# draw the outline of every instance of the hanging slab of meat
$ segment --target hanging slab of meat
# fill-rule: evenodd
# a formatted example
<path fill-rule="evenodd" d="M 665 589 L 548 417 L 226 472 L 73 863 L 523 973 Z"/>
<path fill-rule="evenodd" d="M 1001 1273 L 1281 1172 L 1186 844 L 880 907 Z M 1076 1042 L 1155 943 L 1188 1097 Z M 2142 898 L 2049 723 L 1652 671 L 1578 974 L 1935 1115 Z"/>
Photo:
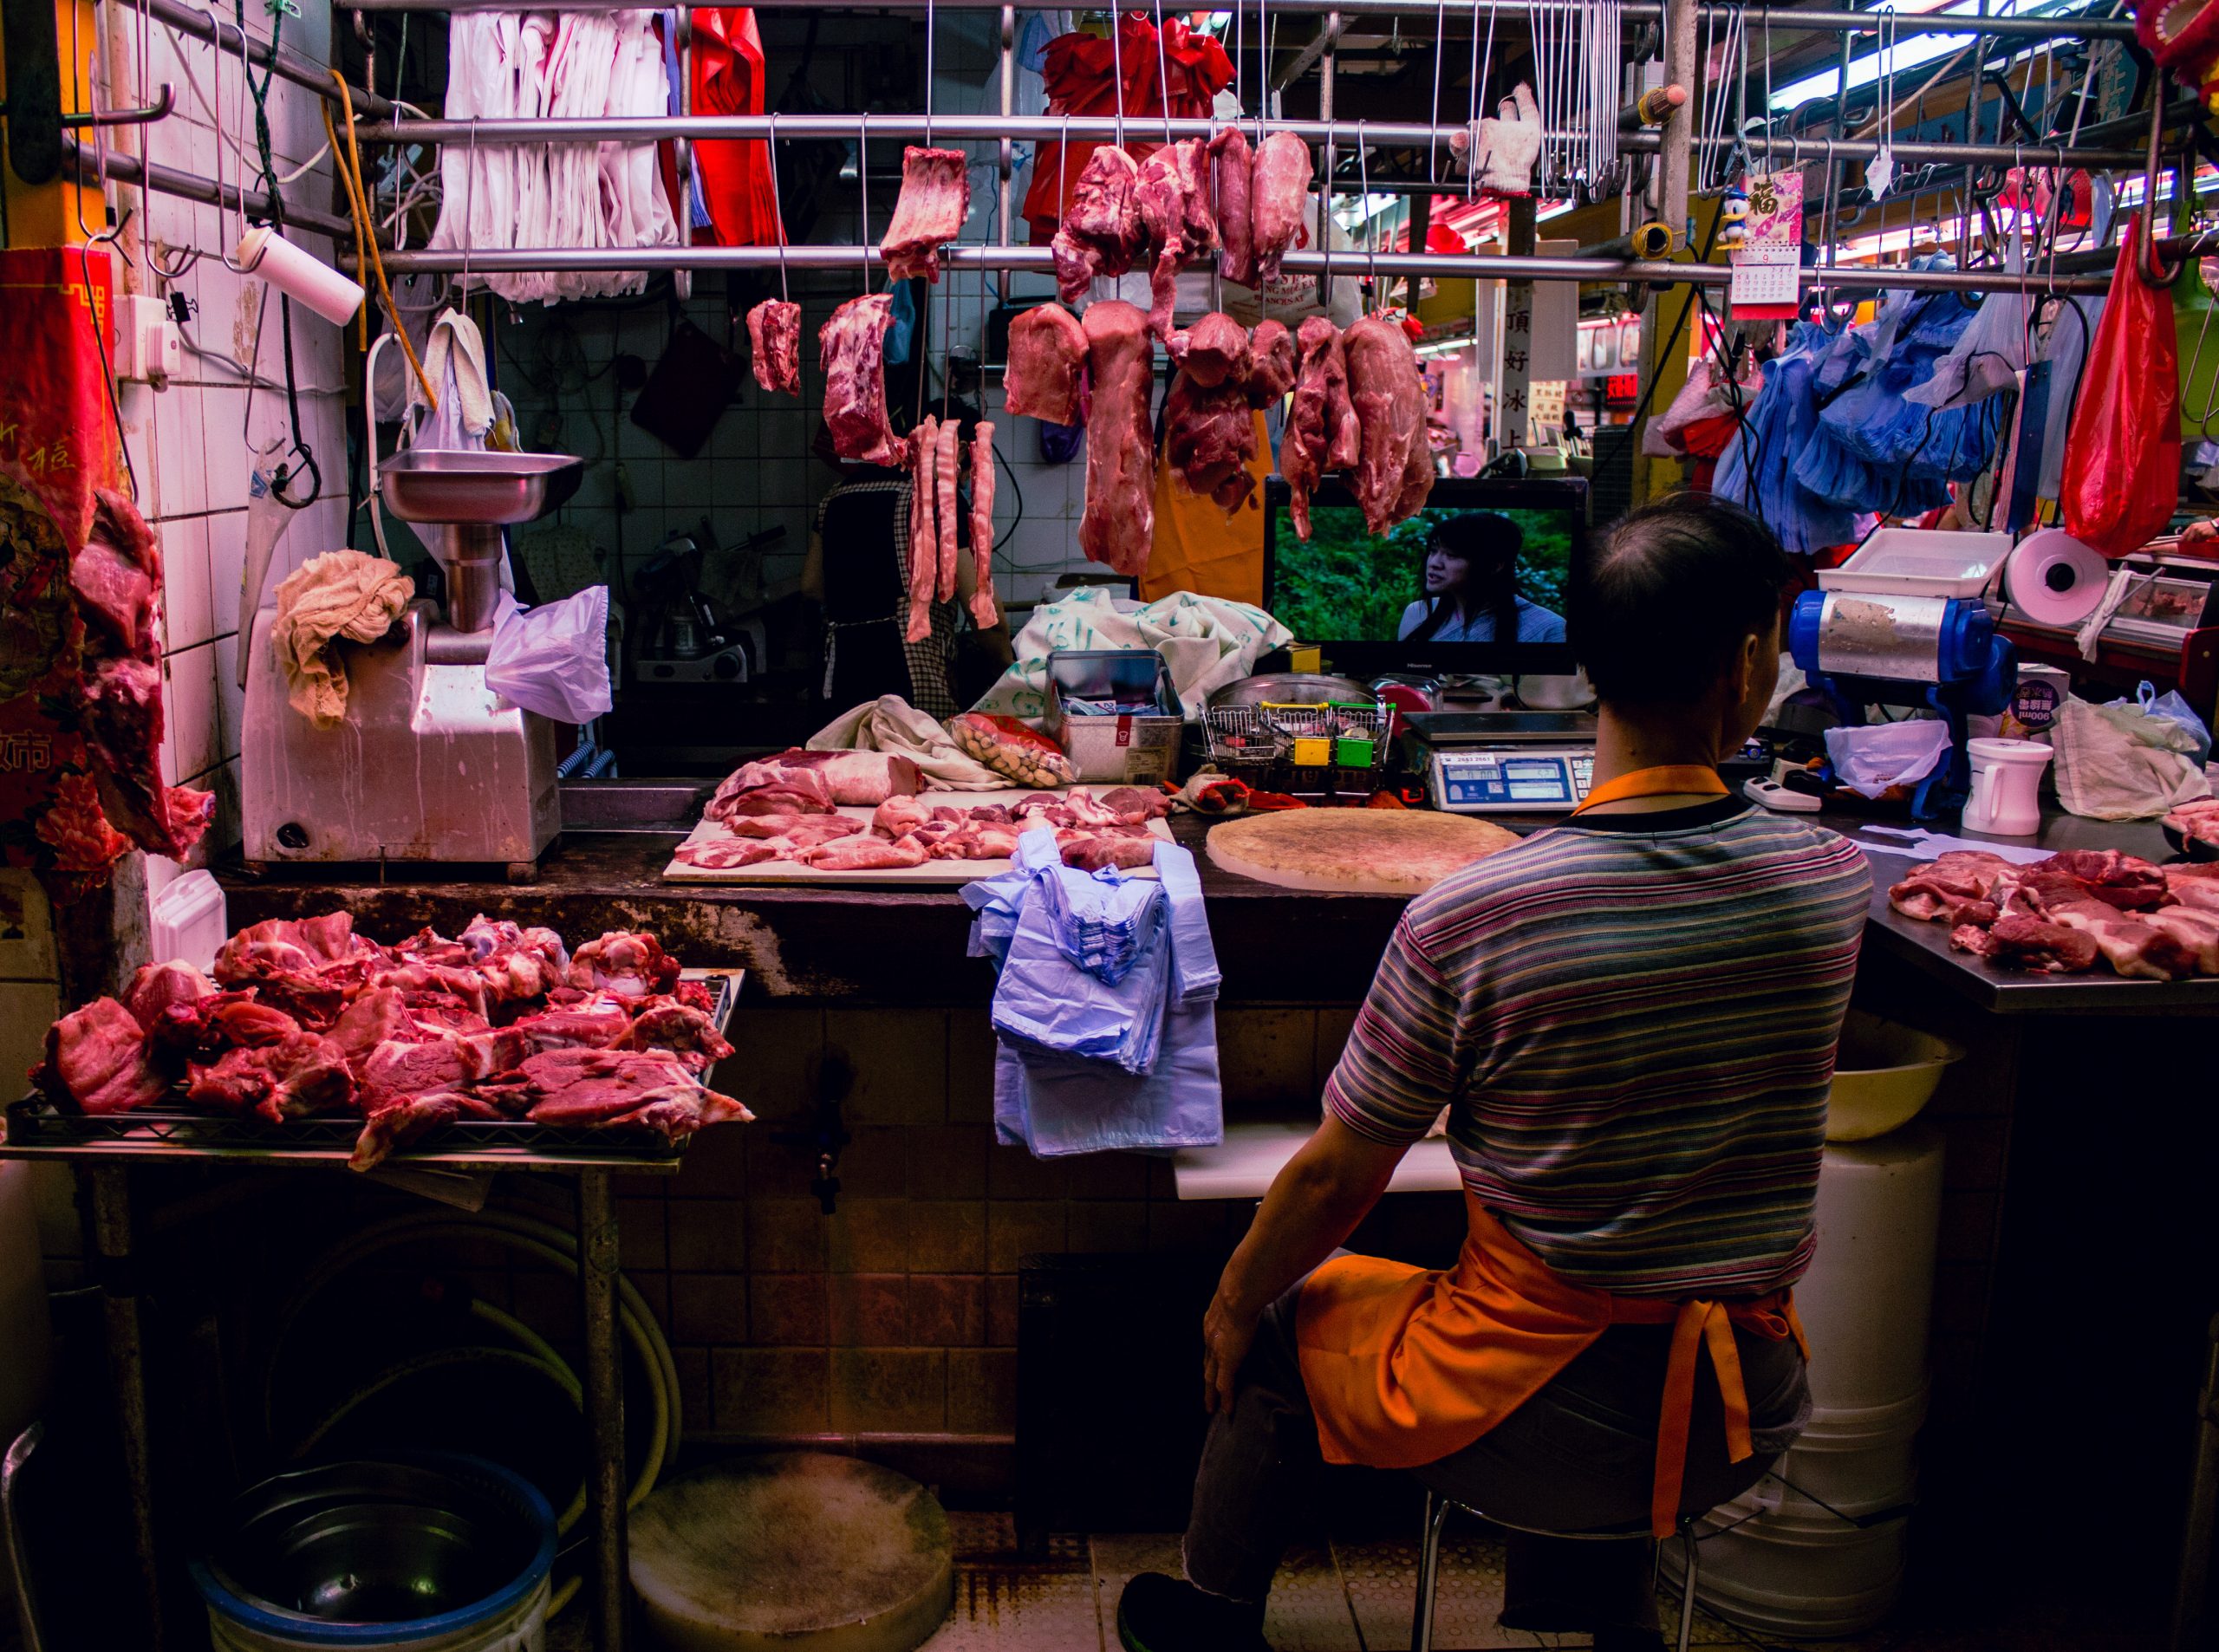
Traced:
<path fill-rule="evenodd" d="M 1184 369 L 1175 379 L 1165 406 L 1165 454 L 1180 485 L 1191 493 L 1213 499 L 1229 517 L 1246 501 L 1255 480 L 1249 468 L 1256 452 L 1255 417 L 1240 380 L 1229 380 L 1212 387 L 1200 387 Z"/>
<path fill-rule="evenodd" d="M 757 384 L 766 392 L 799 395 L 801 388 L 798 354 L 802 311 L 799 304 L 778 299 L 764 299 L 747 312 L 746 322 L 751 341 L 751 367 Z"/>
<path fill-rule="evenodd" d="M 153 1105 L 167 1093 L 171 1081 L 150 1059 L 144 1031 L 129 1010 L 114 998 L 103 997 L 55 1022 L 47 1033 L 44 1060 L 33 1072 L 34 1080 L 59 1109 L 92 1114 L 109 1114 L 135 1110 Z"/>
<path fill-rule="evenodd" d="M 901 465 L 906 449 L 888 422 L 884 374 L 884 339 L 892 320 L 890 296 L 878 293 L 851 299 L 839 307 L 820 329 L 820 355 L 826 379 L 823 414 L 836 454 L 849 461 L 895 467 Z"/>
<path fill-rule="evenodd" d="M 1135 191 L 1149 241 L 1157 250 L 1150 276 L 1151 291 L 1150 327 L 1168 344 L 1171 337 L 1179 269 L 1218 250 L 1218 231 L 1209 204 L 1209 162 L 1205 140 L 1189 139 L 1156 148 L 1142 166 Z"/>
<path fill-rule="evenodd" d="M 1351 483 L 1371 535 L 1379 536 L 1422 509 L 1430 491 L 1435 475 L 1426 428 L 1428 397 L 1419 365 L 1409 341 L 1398 324 L 1383 317 L 1369 315 L 1351 326 L 1344 336 L 1350 400 L 1360 430 L 1361 450 Z"/>
<path fill-rule="evenodd" d="M 1298 537 L 1307 542 L 1311 535 L 1310 499 L 1325 472 L 1353 466 L 1359 456 L 1361 431 L 1349 394 L 1346 364 L 1339 332 L 1325 316 L 1311 316 L 1301 323 L 1298 337 L 1300 363 L 1280 446 L 1278 465 L 1290 489 L 1290 516 Z"/>
<path fill-rule="evenodd" d="M 975 585 L 969 606 L 974 624 L 980 629 L 989 629 L 999 623 L 1000 616 L 993 587 L 992 556 L 995 543 L 993 509 L 996 490 L 995 459 L 992 442 L 994 426 L 991 421 L 980 420 L 975 426 L 972 447 L 972 493 L 970 505 L 970 533 Z"/>
<path fill-rule="evenodd" d="M 1059 304 L 1043 304 L 1021 313 L 1011 324 L 1008 346 L 1009 359 L 1004 381 L 1005 410 L 1011 416 L 1032 416 L 1050 424 L 1069 426 L 1081 423 L 1081 385 L 1089 352 L 1086 334 L 1077 318 Z"/>
<path fill-rule="evenodd" d="M 1282 257 L 1303 237 L 1313 166 L 1307 144 L 1292 133 L 1282 132 L 1268 134 L 1255 151 L 1251 176 L 1251 237 L 1257 284 L 1278 278 Z"/>
<path fill-rule="evenodd" d="M 1248 333 L 1240 323 L 1223 313 L 1213 311 L 1202 316 L 1189 328 L 1183 329 L 1167 339 L 1167 348 L 1175 363 L 1200 387 L 1214 388 L 1230 380 L 1238 387 L 1245 385 L 1252 367 L 1252 347 Z"/>
<path fill-rule="evenodd" d="M 938 545 L 936 489 L 938 420 L 926 414 L 913 430 L 910 444 L 911 464 L 910 510 L 908 530 L 908 608 L 903 639 L 908 643 L 924 642 L 932 634 L 931 608 L 938 582 Z"/>
<path fill-rule="evenodd" d="M 1107 145 L 1095 149 L 1073 188 L 1070 205 L 1051 244 L 1059 296 L 1066 304 L 1082 301 L 1096 276 L 1116 276 L 1128 273 L 1148 244 L 1148 230 L 1136 198 L 1140 168 L 1123 150 Z"/>
<path fill-rule="evenodd" d="M 959 236 L 969 212 L 968 157 L 961 151 L 908 146 L 903 152 L 903 182 L 893 218 L 880 246 L 892 279 L 921 278 L 936 283 L 940 273 L 939 249 Z"/>
<path fill-rule="evenodd" d="M 937 429 L 934 489 L 937 510 L 935 602 L 952 602 L 958 593 L 960 555 L 960 509 L 959 492 L 962 452 L 960 422 L 949 417 Z"/>
<path fill-rule="evenodd" d="M 1253 288 L 1256 278 L 1253 232 L 1251 197 L 1253 156 L 1244 132 L 1235 124 L 1222 127 L 1209 141 L 1214 211 L 1220 243 L 1220 273 L 1224 279 Z"/>
<path fill-rule="evenodd" d="M 1252 408 L 1263 409 L 1282 400 L 1293 389 L 1298 370 L 1296 336 L 1280 322 L 1267 319 L 1260 321 L 1251 335 L 1251 365 L 1246 380 L 1247 400 Z"/>
<path fill-rule="evenodd" d="M 212 816 L 214 795 L 193 789 L 165 785 L 159 769 L 164 718 L 155 602 L 162 584 L 162 562 L 154 532 L 126 497 L 100 489 L 87 543 L 71 559 L 69 584 L 85 628 L 79 723 L 101 806 L 111 824 L 140 849 L 180 860 L 205 833 Z"/>
<path fill-rule="evenodd" d="M 1090 305 L 1083 320 L 1090 347 L 1092 407 L 1087 441 L 1086 498 L 1079 533 L 1080 547 L 1087 558 L 1136 577 L 1145 569 L 1151 551 L 1153 526 L 1152 340 L 1146 316 L 1129 303 L 1111 299 Z"/>

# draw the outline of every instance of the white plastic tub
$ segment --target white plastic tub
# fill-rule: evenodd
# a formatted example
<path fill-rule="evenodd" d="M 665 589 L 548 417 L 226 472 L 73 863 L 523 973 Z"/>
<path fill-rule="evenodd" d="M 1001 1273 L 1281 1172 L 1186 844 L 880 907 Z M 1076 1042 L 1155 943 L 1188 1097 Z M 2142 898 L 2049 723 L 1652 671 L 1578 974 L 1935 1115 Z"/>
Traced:
<path fill-rule="evenodd" d="M 1826 1507 L 1854 1515 L 1869 1514 L 1910 1501 L 1916 1487 L 1916 1440 L 1926 1410 L 1928 1395 L 1923 1389 L 1906 1400 L 1859 1411 L 1815 1410 L 1810 1426 L 1773 1471 L 1785 1487 L 1782 1507 L 1810 1510 Z"/>
<path fill-rule="evenodd" d="M 1870 1141 L 1830 1145 L 1825 1149 L 1817 1197 L 1817 1252 L 1811 1268 L 1796 1287 L 1795 1298 L 1811 1349 L 1810 1386 L 1814 1404 L 1830 1412 L 1856 1412 L 1909 1401 L 1923 1392 L 1943 1174 L 1943 1137 L 1929 1122 L 1918 1122 Z"/>
<path fill-rule="evenodd" d="M 1794 1509 L 1763 1512 L 1763 1486 L 1715 1512 L 1698 1526 L 1700 1568 L 1696 1594 L 1701 1604 L 1728 1622 L 1751 1631 L 1815 1639 L 1858 1635 L 1880 1623 L 1892 1609 L 1901 1591 L 1907 1556 L 1908 1513 L 1862 1528 L 1821 1511 Z M 1677 1546 L 1666 1544 L 1667 1570 L 1677 1576 Z"/>
<path fill-rule="evenodd" d="M 1889 528 L 1874 532 L 1861 549 L 1838 569 L 1823 571 L 1818 576 L 1821 589 L 1888 593 L 1968 599 L 1979 596 L 2014 544 L 2011 534 Z"/>

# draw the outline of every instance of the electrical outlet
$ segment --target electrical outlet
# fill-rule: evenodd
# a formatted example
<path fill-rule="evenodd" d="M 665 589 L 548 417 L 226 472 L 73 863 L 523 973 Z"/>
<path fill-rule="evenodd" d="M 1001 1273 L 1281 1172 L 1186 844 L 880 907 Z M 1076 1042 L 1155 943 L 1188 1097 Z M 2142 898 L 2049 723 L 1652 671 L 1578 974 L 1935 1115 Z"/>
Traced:
<path fill-rule="evenodd" d="M 133 295 L 122 296 L 118 308 L 114 371 L 119 380 L 146 382 L 159 388 L 182 372 L 182 340 L 167 305 L 159 298 Z"/>

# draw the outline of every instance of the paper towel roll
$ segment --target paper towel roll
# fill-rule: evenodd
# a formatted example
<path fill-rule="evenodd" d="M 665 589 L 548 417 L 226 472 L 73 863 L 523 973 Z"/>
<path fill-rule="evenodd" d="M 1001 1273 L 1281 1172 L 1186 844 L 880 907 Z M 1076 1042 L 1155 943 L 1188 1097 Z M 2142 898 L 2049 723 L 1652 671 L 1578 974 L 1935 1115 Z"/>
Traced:
<path fill-rule="evenodd" d="M 281 291 L 304 304 L 333 324 L 342 325 L 352 319 L 364 301 L 364 288 L 291 243 L 268 226 L 256 226 L 243 236 L 233 258 L 244 272 L 260 276 Z"/>
<path fill-rule="evenodd" d="M 2028 537 L 2013 552 L 2006 566 L 2005 581 L 2009 602 L 2028 619 L 2037 623 L 2071 628 L 2086 620 L 2101 601 L 2112 571 L 2106 559 L 2060 529 L 2044 529 Z"/>

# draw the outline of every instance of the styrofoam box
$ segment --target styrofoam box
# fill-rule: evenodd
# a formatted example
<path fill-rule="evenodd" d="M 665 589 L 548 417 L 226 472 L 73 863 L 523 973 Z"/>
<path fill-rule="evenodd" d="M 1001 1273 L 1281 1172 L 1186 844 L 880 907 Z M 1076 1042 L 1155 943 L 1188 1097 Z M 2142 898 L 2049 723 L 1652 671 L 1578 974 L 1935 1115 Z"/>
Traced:
<path fill-rule="evenodd" d="M 2008 533 L 1929 530 L 1893 528 L 1879 530 L 1840 568 L 1820 572 L 1819 581 L 1821 589 L 1878 592 L 1970 599 L 1981 595 L 1996 568 L 2013 549 L 2012 537 Z"/>

